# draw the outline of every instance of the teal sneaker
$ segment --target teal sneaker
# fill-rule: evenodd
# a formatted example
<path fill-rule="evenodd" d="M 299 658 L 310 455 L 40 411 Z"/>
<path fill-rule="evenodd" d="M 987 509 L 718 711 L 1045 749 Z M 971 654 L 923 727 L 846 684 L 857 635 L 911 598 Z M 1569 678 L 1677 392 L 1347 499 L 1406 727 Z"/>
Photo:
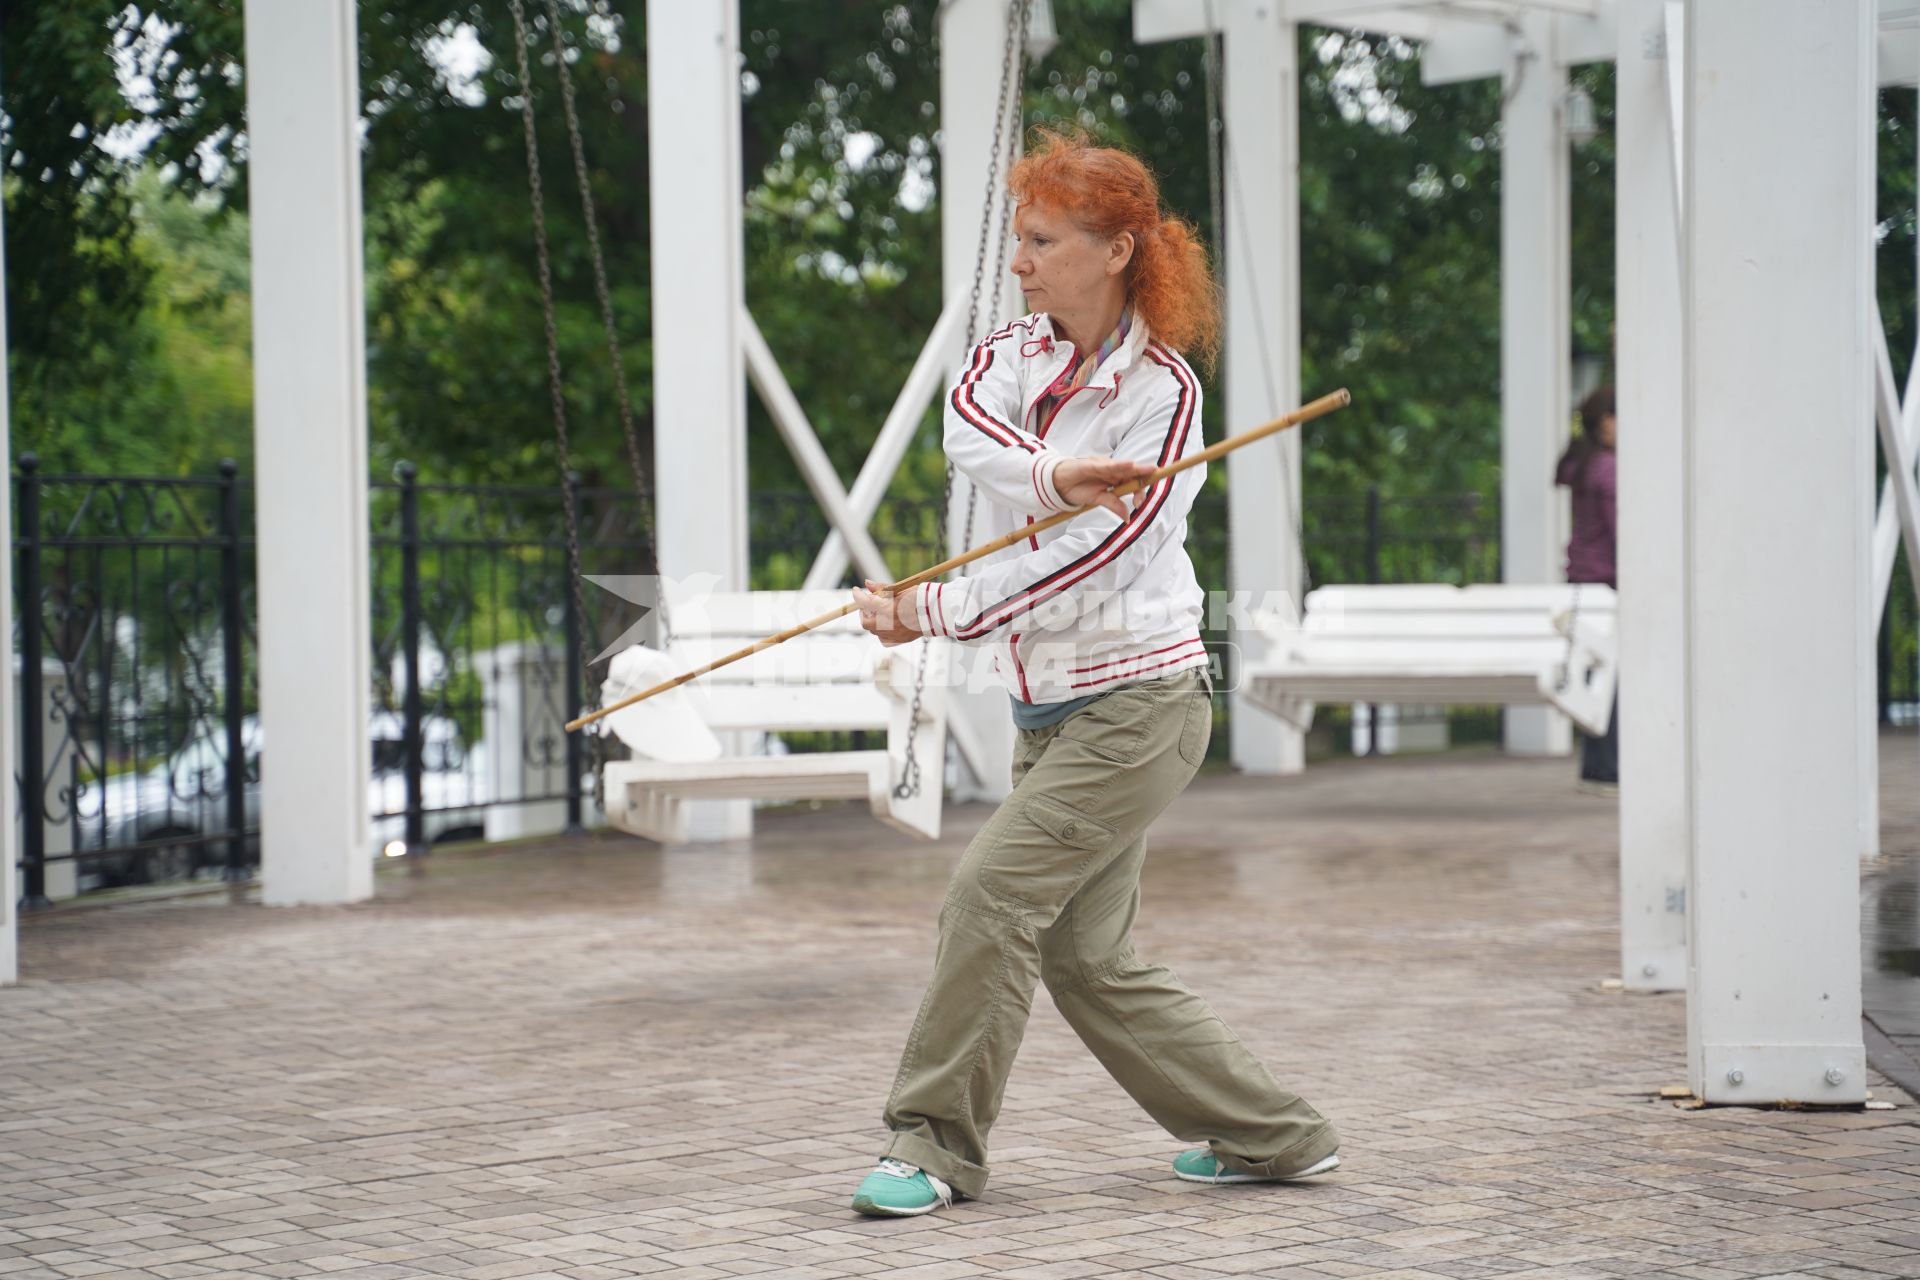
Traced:
<path fill-rule="evenodd" d="M 884 1158 L 859 1186 L 852 1201 L 852 1208 L 860 1213 L 872 1216 L 912 1216 L 924 1214 L 953 1204 L 953 1192 L 948 1184 L 915 1166 L 893 1158 Z"/>
<path fill-rule="evenodd" d="M 1290 1181 L 1327 1173 L 1338 1167 L 1340 1162 L 1337 1154 L 1331 1154 L 1304 1169 L 1286 1175 L 1263 1175 L 1238 1172 L 1228 1168 L 1216 1159 L 1210 1150 L 1203 1149 L 1184 1153 L 1172 1163 L 1175 1176 L 1183 1180 L 1211 1184 Z"/>

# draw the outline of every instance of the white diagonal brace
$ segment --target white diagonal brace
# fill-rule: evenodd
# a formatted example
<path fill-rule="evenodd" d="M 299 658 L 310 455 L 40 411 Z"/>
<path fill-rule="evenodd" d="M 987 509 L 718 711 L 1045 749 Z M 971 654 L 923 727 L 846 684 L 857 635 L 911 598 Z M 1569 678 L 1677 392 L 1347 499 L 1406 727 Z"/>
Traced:
<path fill-rule="evenodd" d="M 840 532 L 851 548 L 863 574 L 881 581 L 891 580 L 885 561 L 862 521 L 855 517 L 842 484 L 748 308 L 741 308 L 741 341 L 749 378 L 801 470 L 803 478 L 834 528 Z"/>
<path fill-rule="evenodd" d="M 1883 617 L 1893 570 L 1896 544 L 1904 543 L 1909 571 L 1920 594 L 1920 490 L 1915 481 L 1915 425 L 1920 413 L 1920 398 L 1913 393 L 1920 379 L 1911 379 L 1905 404 L 1897 397 L 1883 319 L 1877 317 L 1874 329 L 1875 413 L 1886 470 L 1877 508 L 1872 542 L 1876 629 Z"/>
<path fill-rule="evenodd" d="M 930 401 L 937 395 L 945 371 L 957 357 L 964 306 L 954 303 L 939 317 L 906 379 L 847 497 L 851 514 L 863 529 L 869 525 L 914 437 Z M 839 585 L 848 566 L 847 544 L 837 528 L 829 533 L 806 577 L 803 589 L 830 589 Z"/>
<path fill-rule="evenodd" d="M 749 310 L 741 308 L 742 346 L 749 377 L 802 471 L 811 491 L 846 545 L 850 545 L 864 575 L 883 581 L 891 581 L 891 573 L 865 526 L 864 520 L 856 517 L 846 493 Z M 980 772 L 985 756 L 973 729 L 957 719 L 949 719 L 948 735 L 968 768 Z"/>

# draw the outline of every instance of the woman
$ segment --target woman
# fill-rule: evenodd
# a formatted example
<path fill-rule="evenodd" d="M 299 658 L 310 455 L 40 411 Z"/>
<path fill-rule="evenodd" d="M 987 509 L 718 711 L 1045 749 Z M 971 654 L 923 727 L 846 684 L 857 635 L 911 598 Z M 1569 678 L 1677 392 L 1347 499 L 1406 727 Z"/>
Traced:
<path fill-rule="evenodd" d="M 1572 530 L 1565 574 L 1569 583 L 1598 583 L 1616 587 L 1616 408 L 1614 391 L 1602 386 L 1588 395 L 1579 408 L 1581 428 L 1557 464 L 1556 483 L 1571 489 Z M 1581 789 L 1612 796 L 1618 792 L 1618 690 L 1606 735 L 1583 739 L 1580 781 Z"/>
<path fill-rule="evenodd" d="M 1062 1014 L 1117 1081 L 1170 1133 L 1209 1144 L 1174 1161 L 1175 1176 L 1208 1183 L 1290 1180 L 1337 1166 L 1334 1126 L 1273 1078 L 1208 1007 L 1169 970 L 1138 958 L 1131 942 L 1148 825 L 1188 783 L 1204 757 L 1212 725 L 1198 583 L 1184 547 L 1186 515 L 1205 478 L 1198 466 L 1122 500 L 1113 488 L 1201 448 L 1199 381 L 1179 351 L 1212 358 L 1218 347 L 1217 296 L 1202 249 L 1187 224 L 1161 215 L 1156 181 L 1131 155 L 1044 131 L 1010 175 L 1018 247 L 1010 267 L 1033 311 L 976 346 L 947 399 L 945 449 L 986 498 L 990 536 L 1080 504 L 1104 507 L 1030 538 L 953 583 L 930 583 L 895 598 L 856 588 L 863 625 L 891 645 L 929 634 L 987 647 L 1010 694 L 1017 732 L 1012 793 L 970 843 L 944 899 L 933 977 L 908 1039 L 884 1117 L 892 1136 L 878 1167 L 860 1185 L 852 1206 L 871 1215 L 917 1215 L 981 1193 L 988 1179 L 986 1144 L 1039 980 Z"/>

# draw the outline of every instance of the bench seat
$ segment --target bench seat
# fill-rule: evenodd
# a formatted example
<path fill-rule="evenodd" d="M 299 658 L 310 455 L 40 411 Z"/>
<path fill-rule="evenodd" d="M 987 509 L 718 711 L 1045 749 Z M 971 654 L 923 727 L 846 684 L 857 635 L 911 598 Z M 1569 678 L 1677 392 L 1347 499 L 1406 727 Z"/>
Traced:
<path fill-rule="evenodd" d="M 659 696 L 682 698 L 714 741 L 747 738 L 756 744 L 777 733 L 869 731 L 886 735 L 886 749 L 759 753 L 688 750 L 683 742 L 635 743 L 635 759 L 607 762 L 603 775 L 609 821 L 616 828 L 667 843 L 682 842 L 688 837 L 687 805 L 698 800 L 741 799 L 774 802 L 865 798 L 876 817 L 918 837 L 937 838 L 940 827 L 946 739 L 948 642 L 928 639 L 889 649 L 859 627 L 857 615 L 850 614 Z M 845 604 L 845 592 L 715 593 L 672 604 L 665 666 L 678 673 Z M 914 684 L 924 653 L 927 669 L 914 748 L 921 783 L 915 795 L 894 795 L 904 775 Z"/>

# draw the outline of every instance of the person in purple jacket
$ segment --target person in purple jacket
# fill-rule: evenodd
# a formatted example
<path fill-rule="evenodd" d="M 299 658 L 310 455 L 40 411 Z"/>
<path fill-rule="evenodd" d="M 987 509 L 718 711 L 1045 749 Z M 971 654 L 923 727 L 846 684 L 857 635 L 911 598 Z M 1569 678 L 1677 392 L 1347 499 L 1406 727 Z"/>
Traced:
<path fill-rule="evenodd" d="M 1603 583 L 1616 588 L 1616 403 L 1613 388 L 1603 386 L 1590 393 L 1580 405 L 1581 428 L 1557 464 L 1556 483 L 1570 489 L 1572 498 L 1572 532 L 1568 548 L 1566 576 L 1569 583 Z M 1605 794 L 1618 793 L 1618 692 L 1606 735 L 1583 738 L 1581 788 Z"/>

